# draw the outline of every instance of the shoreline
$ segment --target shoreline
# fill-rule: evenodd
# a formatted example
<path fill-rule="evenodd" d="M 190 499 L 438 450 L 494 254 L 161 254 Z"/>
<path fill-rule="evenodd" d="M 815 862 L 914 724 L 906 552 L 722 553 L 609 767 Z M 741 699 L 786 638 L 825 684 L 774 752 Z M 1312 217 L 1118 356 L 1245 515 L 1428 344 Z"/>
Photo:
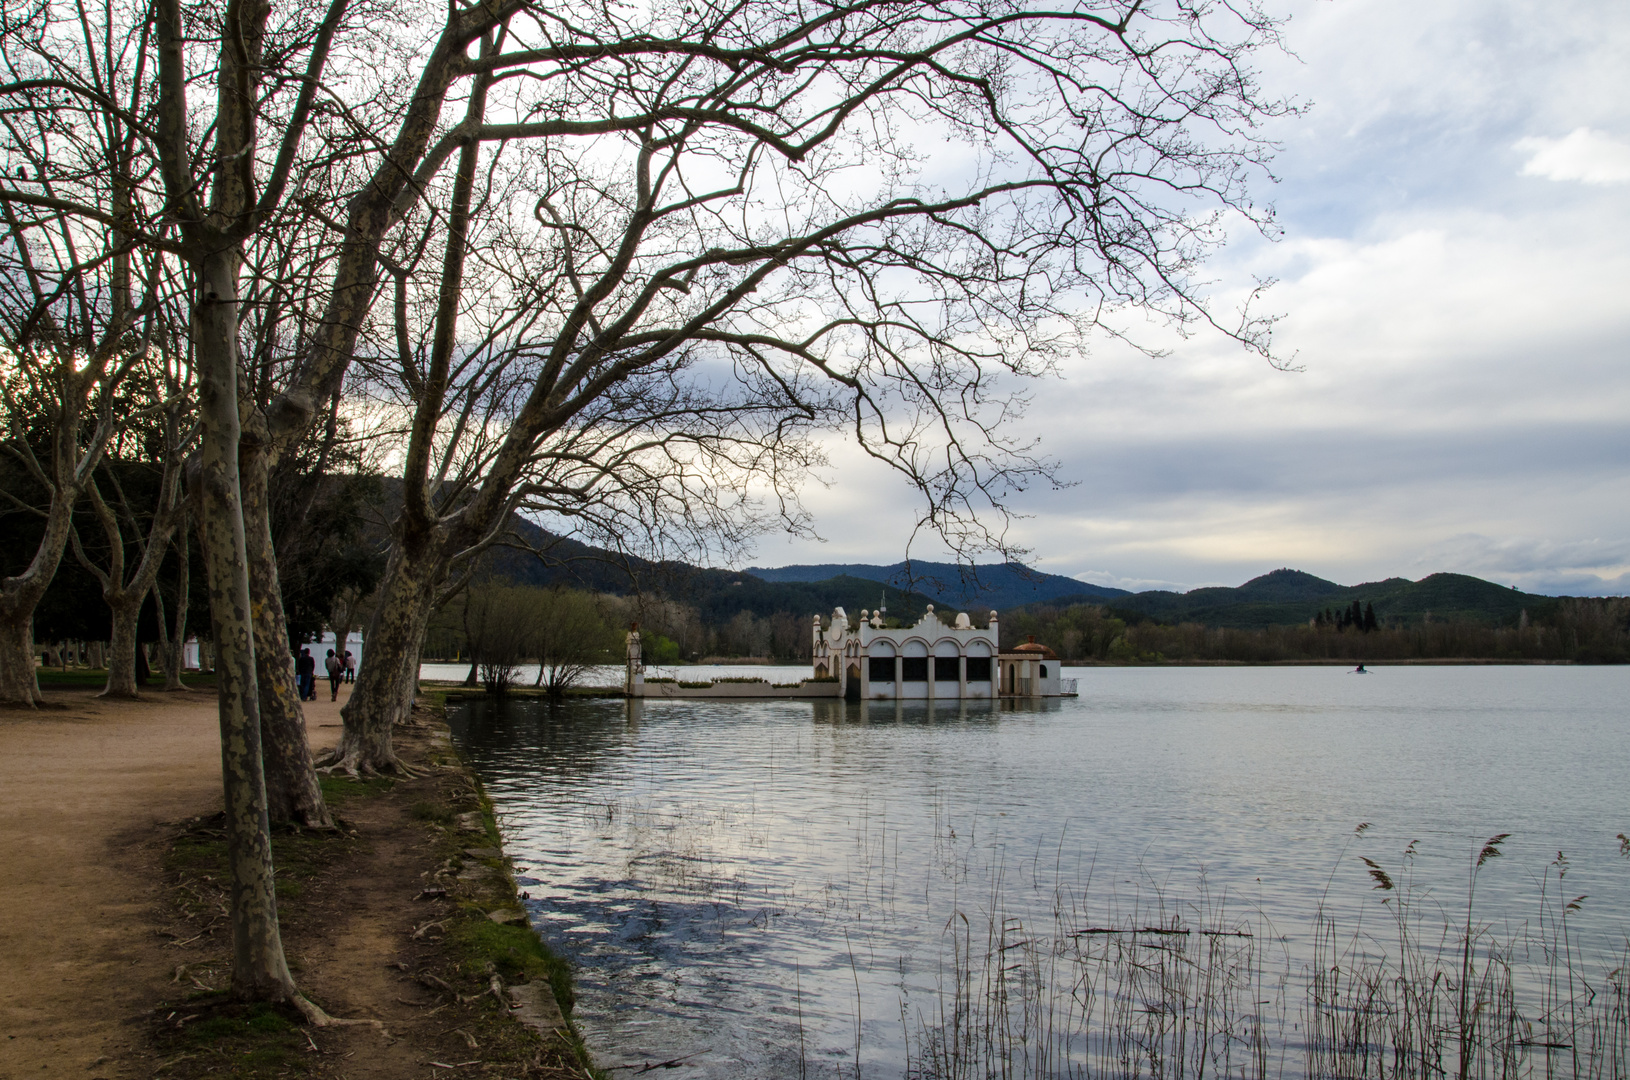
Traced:
<path fill-rule="evenodd" d="M 485 791 L 451 744 L 439 694 L 425 694 L 411 725 L 398 729 L 401 751 L 421 775 L 401 780 L 324 778 L 325 794 L 342 828 L 336 834 L 275 830 L 280 918 L 286 956 L 301 991 L 333 1015 L 368 1024 L 311 1029 L 291 1010 L 233 1004 L 224 996 L 231 946 L 225 911 L 224 841 L 216 824 L 221 802 L 219 736 L 214 693 L 148 693 L 136 701 L 101 701 L 88 689 L 44 687 L 48 708 L 0 713 L 0 855 L 14 871 L 0 928 L 0 950 L 12 975 L 0 989 L 0 1075 L 73 1075 L 88 1079 L 305 1076 L 373 1080 L 423 1073 L 429 1061 L 496 1068 L 511 1077 L 582 1078 L 590 1064 L 567 1018 L 572 1000 L 569 973 L 527 924 Z M 304 704 L 314 750 L 337 740 L 341 699 Z"/>

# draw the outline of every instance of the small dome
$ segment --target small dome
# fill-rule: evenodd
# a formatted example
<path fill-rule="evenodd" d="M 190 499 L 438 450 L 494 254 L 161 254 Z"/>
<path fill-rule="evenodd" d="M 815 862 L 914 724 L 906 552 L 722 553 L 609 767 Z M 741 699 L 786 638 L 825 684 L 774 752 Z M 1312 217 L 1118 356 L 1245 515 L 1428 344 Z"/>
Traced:
<path fill-rule="evenodd" d="M 960 630 L 971 629 L 971 623 L 969 617 L 966 613 L 959 613 L 956 617 L 954 628 Z"/>
<path fill-rule="evenodd" d="M 1034 637 L 1030 636 L 1027 642 L 1017 646 L 1009 651 L 1014 654 L 1036 655 L 1043 659 L 1058 660 L 1057 654 L 1050 648 L 1034 641 Z"/>

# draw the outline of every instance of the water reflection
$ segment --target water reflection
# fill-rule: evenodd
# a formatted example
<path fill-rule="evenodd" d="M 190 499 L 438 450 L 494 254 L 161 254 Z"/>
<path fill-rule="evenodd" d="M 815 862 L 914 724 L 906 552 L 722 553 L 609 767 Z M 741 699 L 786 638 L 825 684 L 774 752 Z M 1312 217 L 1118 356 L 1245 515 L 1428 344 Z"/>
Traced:
<path fill-rule="evenodd" d="M 1415 873 L 1451 906 L 1463 887 L 1466 854 L 1481 837 L 1513 831 L 1502 862 L 1478 882 L 1481 912 L 1508 928 L 1532 918 L 1534 884 L 1561 847 L 1588 905 L 1577 915 L 1581 934 L 1621 939 L 1630 867 L 1610 838 L 1628 824 L 1617 775 L 1630 747 L 1625 671 L 1393 669 L 1367 681 L 1304 668 L 1296 671 L 1091 671 L 1081 701 L 904 703 L 683 701 L 469 702 L 455 717 L 455 733 L 489 783 L 536 923 L 580 965 L 580 1022 L 605 1066 L 684 1060 L 673 1077 L 854 1075 L 900 1076 L 929 1019 L 952 997 L 946 970 L 991 927 L 1000 951 L 1058 926 L 1073 934 L 1119 916 L 1266 920 L 1286 958 L 1308 954 L 1310 914 L 1324 896 L 1358 911 L 1378 900 L 1359 854 L 1397 871 L 1400 853 L 1416 839 Z"/>
<path fill-rule="evenodd" d="M 930 702 L 909 700 L 862 702 L 825 699 L 810 702 L 813 723 L 820 725 L 872 725 L 887 724 L 921 726 L 966 725 L 990 725 L 1009 714 L 1056 712 L 1060 709 L 1060 699 L 1021 699 L 1005 700 L 971 699 Z"/>

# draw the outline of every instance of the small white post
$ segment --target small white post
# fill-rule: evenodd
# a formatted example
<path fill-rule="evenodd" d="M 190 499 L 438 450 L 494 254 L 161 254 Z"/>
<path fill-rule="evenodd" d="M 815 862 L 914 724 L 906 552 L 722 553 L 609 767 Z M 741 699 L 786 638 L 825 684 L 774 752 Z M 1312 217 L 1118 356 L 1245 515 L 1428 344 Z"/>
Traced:
<path fill-rule="evenodd" d="M 627 668 L 625 682 L 625 693 L 630 697 L 642 697 L 644 690 L 642 646 L 637 622 L 632 622 L 626 638 L 627 658 Z"/>

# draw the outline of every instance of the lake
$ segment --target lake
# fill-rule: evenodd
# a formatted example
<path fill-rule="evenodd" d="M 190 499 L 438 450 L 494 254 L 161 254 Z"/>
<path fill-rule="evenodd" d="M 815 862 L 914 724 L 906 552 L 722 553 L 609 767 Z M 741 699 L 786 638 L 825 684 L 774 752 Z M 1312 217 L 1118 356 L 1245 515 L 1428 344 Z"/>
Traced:
<path fill-rule="evenodd" d="M 1066 668 L 1081 697 L 1028 704 L 909 706 L 831 702 L 584 701 L 467 703 L 452 712 L 454 735 L 489 787 L 535 926 L 578 966 L 577 1020 L 600 1065 L 627 1068 L 667 1062 L 672 1078 L 976 1075 L 998 1057 L 1008 1075 L 1069 1075 L 1087 1065 L 1155 1053 L 1141 1041 L 1176 1039 L 1144 1073 L 1181 1075 L 1172 1055 L 1209 1053 L 1217 1071 L 1245 1076 L 1323 1070 L 1308 1026 L 1309 973 L 1341 953 L 1346 973 L 1391 954 L 1454 955 L 1474 859 L 1488 838 L 1510 833 L 1477 870 L 1472 969 L 1498 974 L 1487 948 L 1504 949 L 1508 989 L 1529 1016 L 1582 993 L 1557 989 L 1560 957 L 1578 961 L 1566 984 L 1601 991 L 1630 929 L 1630 867 L 1616 834 L 1630 833 L 1630 670 L 1622 667 L 1384 667 L 1359 677 L 1337 668 Z M 1181 973 L 1231 971 L 1225 1002 L 1230 1030 L 1193 1039 L 1171 1001 L 1150 1003 L 1143 978 L 1173 955 Z M 805 669 L 752 668 L 777 682 Z M 1172 945 L 1212 947 L 1202 963 Z"/>

